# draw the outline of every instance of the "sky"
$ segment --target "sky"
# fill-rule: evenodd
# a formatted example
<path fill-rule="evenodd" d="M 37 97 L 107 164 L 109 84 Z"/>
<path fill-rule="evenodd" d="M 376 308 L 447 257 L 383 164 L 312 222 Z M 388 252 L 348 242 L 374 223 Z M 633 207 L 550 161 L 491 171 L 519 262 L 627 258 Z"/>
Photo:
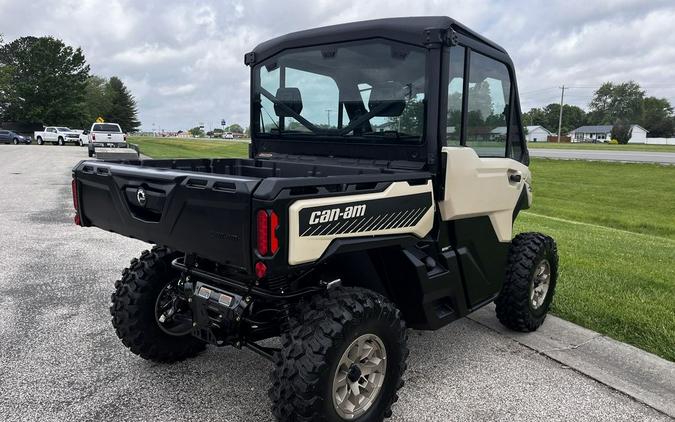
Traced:
<path fill-rule="evenodd" d="M 203 122 L 208 128 L 219 127 L 221 119 L 247 127 L 249 112 L 249 68 L 244 65 L 243 56 L 261 41 L 293 31 L 332 24 L 394 16 L 447 15 L 459 21 L 504 47 L 514 60 L 523 110 L 560 101 L 560 85 L 568 86 L 565 102 L 586 108 L 594 91 L 602 82 L 636 80 L 650 95 L 667 98 L 675 105 L 675 0 L 521 0 L 453 0 L 431 1 L 389 0 L 385 1 L 319 0 L 260 1 L 112 0 L 0 0 L 0 31 L 6 42 L 25 35 L 49 35 L 62 39 L 65 43 L 82 48 L 93 73 L 104 77 L 119 76 L 137 99 L 142 130 L 184 130 Z"/>

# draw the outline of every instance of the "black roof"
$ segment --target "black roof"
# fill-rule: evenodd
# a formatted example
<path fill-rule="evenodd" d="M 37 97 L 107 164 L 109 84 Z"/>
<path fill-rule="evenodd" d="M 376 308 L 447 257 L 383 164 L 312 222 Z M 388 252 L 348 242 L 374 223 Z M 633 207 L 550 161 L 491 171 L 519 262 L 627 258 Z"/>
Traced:
<path fill-rule="evenodd" d="M 505 50 L 497 44 L 478 34 L 451 18 L 444 16 L 425 16 L 423 17 L 405 17 L 370 20 L 315 28 L 291 33 L 263 42 L 253 49 L 253 57 L 248 56 L 247 61 L 259 62 L 285 49 L 338 42 L 380 37 L 402 42 L 424 46 L 429 43 L 425 31 L 429 29 L 446 30 L 450 29 L 486 44 L 506 54 Z"/>

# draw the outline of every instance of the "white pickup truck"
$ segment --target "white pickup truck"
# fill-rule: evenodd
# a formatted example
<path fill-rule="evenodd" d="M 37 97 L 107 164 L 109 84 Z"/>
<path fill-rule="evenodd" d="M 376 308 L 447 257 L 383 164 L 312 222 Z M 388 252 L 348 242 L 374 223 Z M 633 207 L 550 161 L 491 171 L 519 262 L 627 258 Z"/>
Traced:
<path fill-rule="evenodd" d="M 123 133 L 119 125 L 115 123 L 93 123 L 88 135 L 88 153 L 89 157 L 93 157 L 96 151 L 96 148 L 125 148 L 129 146 L 126 144 L 127 135 Z"/>
<path fill-rule="evenodd" d="M 80 144 L 80 138 L 79 133 L 66 127 L 45 127 L 44 131 L 34 131 L 34 138 L 39 146 L 47 142 L 60 145 L 64 145 L 67 143 L 75 143 Z"/>

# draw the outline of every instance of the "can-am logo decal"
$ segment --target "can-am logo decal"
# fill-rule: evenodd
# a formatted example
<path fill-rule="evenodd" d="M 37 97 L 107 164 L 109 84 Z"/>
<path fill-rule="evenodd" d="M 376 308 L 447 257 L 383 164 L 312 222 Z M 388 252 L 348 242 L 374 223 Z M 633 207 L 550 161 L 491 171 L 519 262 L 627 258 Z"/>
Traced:
<path fill-rule="evenodd" d="M 309 221 L 310 225 L 335 221 L 339 219 L 347 219 L 361 217 L 365 214 L 366 208 L 366 204 L 359 204 L 361 205 L 348 206 L 343 209 L 339 208 L 328 209 L 320 211 L 315 211 L 311 213 Z"/>
<path fill-rule="evenodd" d="M 362 233 L 370 233 L 376 231 L 414 227 L 432 206 L 432 192 L 423 193 L 340 204 L 335 204 L 301 209 L 299 213 L 299 230 L 298 235 L 302 237 L 321 236 L 337 236 L 345 234 Z"/>

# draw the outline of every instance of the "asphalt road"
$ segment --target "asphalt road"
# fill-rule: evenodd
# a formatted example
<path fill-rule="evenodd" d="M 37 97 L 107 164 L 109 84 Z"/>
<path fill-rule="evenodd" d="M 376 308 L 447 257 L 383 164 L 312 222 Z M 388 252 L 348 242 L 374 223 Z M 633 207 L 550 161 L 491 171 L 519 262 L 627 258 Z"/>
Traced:
<path fill-rule="evenodd" d="M 109 320 L 108 304 L 114 281 L 132 258 L 149 245 L 93 228 L 81 228 L 72 224 L 70 170 L 77 161 L 86 157 L 86 149 L 76 147 L 0 146 L 0 419 L 13 421 L 112 420 L 118 421 L 173 420 L 271 421 L 266 393 L 271 364 L 249 351 L 211 348 L 195 359 L 173 365 L 153 364 L 130 353 L 115 336 Z M 436 332 L 410 332 L 411 355 L 406 383 L 392 421 L 553 420 L 606 421 L 669 420 L 666 416 L 466 318 Z"/>
<path fill-rule="evenodd" d="M 675 153 L 669 152 L 624 151 L 579 150 L 570 149 L 532 148 L 529 151 L 530 156 L 560 159 L 573 159 L 590 160 L 651 163 L 670 164 L 675 164 Z"/>

